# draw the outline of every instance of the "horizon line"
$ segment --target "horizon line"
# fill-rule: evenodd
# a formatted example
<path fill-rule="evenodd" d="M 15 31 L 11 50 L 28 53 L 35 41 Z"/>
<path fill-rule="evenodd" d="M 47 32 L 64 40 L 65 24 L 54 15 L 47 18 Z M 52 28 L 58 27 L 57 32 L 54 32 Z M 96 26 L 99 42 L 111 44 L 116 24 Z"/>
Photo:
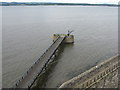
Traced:
<path fill-rule="evenodd" d="M 68 3 L 66 2 L 41 2 L 43 1 L 39 2 L 41 1 L 35 2 L 37 1 L 30 2 L 26 2 L 18 1 L 14 1 L 12 2 L 21 3 Z M 67 4 L 113 4 L 118 5 L 120 3 L 78 3 L 74 2 L 70 3 L 70 2 Z M 9 1 L 10 2 L 5 2 L 8 3 L 13 3 Z M 4 2 L 6 1 L 1 1 Z"/>

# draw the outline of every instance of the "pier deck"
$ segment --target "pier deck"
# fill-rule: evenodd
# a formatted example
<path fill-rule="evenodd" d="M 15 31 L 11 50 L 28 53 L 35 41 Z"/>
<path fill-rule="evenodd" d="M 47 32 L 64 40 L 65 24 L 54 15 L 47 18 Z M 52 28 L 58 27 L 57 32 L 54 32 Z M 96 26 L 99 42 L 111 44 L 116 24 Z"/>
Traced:
<path fill-rule="evenodd" d="M 42 74 L 42 72 L 45 68 L 46 64 L 48 64 L 48 63 L 52 57 L 55 53 L 58 48 L 61 44 L 62 42 L 63 44 L 63 42 L 66 37 L 59 37 L 46 51 L 33 65 L 26 73 L 15 85 L 14 88 L 28 88 L 32 87 L 32 86 L 34 82 L 40 74 L 41 72 Z"/>

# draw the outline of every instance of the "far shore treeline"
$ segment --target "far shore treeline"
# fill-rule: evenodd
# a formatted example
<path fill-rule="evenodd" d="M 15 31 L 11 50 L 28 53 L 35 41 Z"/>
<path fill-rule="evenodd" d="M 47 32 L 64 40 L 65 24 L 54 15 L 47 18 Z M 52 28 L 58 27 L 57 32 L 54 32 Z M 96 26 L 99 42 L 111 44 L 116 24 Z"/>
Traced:
<path fill-rule="evenodd" d="M 73 6 L 77 5 L 76 6 L 82 5 L 80 6 L 120 6 L 120 5 L 114 4 L 96 4 L 82 3 L 59 3 L 45 2 L 0 2 L 0 6 L 27 6 L 28 4 L 28 6 L 32 5 L 30 6 L 35 5 L 65 5 L 69 6 L 69 5 Z"/>

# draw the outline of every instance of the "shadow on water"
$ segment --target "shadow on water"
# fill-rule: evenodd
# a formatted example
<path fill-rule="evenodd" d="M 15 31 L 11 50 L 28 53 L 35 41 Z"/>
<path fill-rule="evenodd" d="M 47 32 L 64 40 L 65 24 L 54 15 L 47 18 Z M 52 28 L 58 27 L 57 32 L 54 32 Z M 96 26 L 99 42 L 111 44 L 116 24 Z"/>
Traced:
<path fill-rule="evenodd" d="M 64 44 L 60 46 L 60 49 L 57 56 L 52 60 L 52 63 L 51 61 L 47 67 L 46 71 L 41 75 L 39 76 L 37 81 L 35 83 L 32 89 L 39 88 L 44 88 L 45 90 L 46 84 L 47 80 L 48 82 L 49 76 L 53 71 L 55 67 L 57 64 L 58 62 L 59 64 L 59 60 L 62 56 L 62 52 L 66 49 L 64 48 L 71 48 L 75 45 L 73 44 Z"/>

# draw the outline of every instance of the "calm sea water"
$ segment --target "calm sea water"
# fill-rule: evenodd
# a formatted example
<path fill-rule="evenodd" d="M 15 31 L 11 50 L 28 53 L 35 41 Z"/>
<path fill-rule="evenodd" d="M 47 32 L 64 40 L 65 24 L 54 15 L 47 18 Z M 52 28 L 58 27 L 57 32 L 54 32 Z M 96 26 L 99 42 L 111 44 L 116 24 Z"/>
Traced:
<path fill-rule="evenodd" d="M 27 70 L 42 54 L 52 43 L 52 35 L 55 33 L 67 33 L 67 30 L 74 30 L 75 41 L 74 45 L 66 45 L 58 60 L 57 64 L 50 75 L 49 75 L 46 87 L 57 87 L 66 81 L 77 75 L 79 75 L 82 71 L 87 69 L 95 64 L 103 61 L 108 58 L 113 56 L 117 53 L 118 49 L 118 23 L 117 19 L 118 19 L 117 7 L 103 7 L 69 6 L 9 6 L 5 7 L 5 5 L 2 9 L 3 29 L 3 64 L 2 68 L 3 70 L 3 87 L 12 87 L 12 86 Z"/>

